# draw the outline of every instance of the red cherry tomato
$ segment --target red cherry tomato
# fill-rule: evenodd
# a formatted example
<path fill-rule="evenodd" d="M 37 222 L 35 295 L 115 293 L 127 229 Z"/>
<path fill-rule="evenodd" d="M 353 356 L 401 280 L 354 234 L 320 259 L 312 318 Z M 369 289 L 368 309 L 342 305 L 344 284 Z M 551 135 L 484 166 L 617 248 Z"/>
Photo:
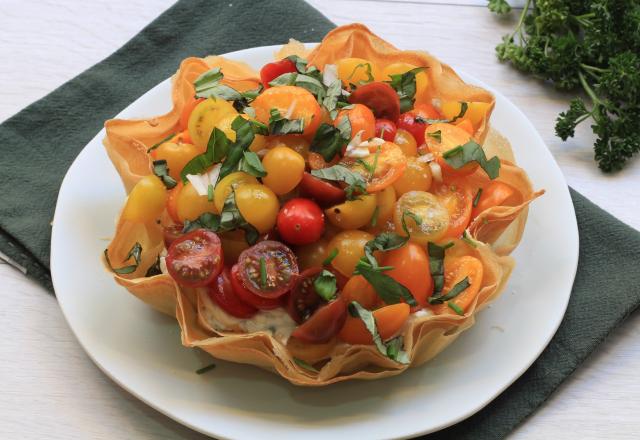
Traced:
<path fill-rule="evenodd" d="M 325 343 L 338 333 L 345 323 L 347 316 L 347 308 L 346 304 L 340 297 L 318 308 L 309 319 L 299 326 L 292 332 L 291 336 L 308 343 Z"/>
<path fill-rule="evenodd" d="M 294 321 L 300 324 L 310 317 L 313 313 L 324 301 L 316 292 L 313 284 L 318 275 L 322 272 L 323 267 L 313 267 L 303 271 L 298 278 L 290 294 L 287 299 L 287 311 Z"/>
<path fill-rule="evenodd" d="M 297 71 L 295 64 L 291 61 L 287 59 L 282 59 L 282 60 L 270 63 L 264 65 L 260 71 L 260 76 L 264 89 L 270 88 L 269 82 L 273 81 L 276 78 L 283 74 Z"/>
<path fill-rule="evenodd" d="M 168 249 L 172 243 L 177 239 L 184 235 L 182 232 L 183 228 L 183 225 L 178 223 L 179 224 L 175 224 L 168 226 L 164 227 L 163 232 L 165 245 Z"/>
<path fill-rule="evenodd" d="M 387 119 L 377 119 L 375 125 L 375 136 L 384 139 L 385 141 L 394 142 L 397 131 L 396 125 L 391 121 Z"/>
<path fill-rule="evenodd" d="M 211 299 L 226 312 L 238 318 L 244 319 L 252 317 L 257 312 L 256 308 L 243 302 L 236 294 L 232 286 L 230 275 L 228 268 L 225 268 L 218 276 L 214 283 L 209 289 L 209 294 Z"/>
<path fill-rule="evenodd" d="M 231 284 L 235 293 L 243 302 L 261 310 L 267 310 L 274 309 L 281 306 L 282 303 L 280 298 L 266 298 L 256 295 L 247 289 L 244 286 L 240 278 L 238 265 L 236 264 L 231 269 L 230 278 Z"/>
<path fill-rule="evenodd" d="M 443 118 L 442 117 L 439 112 L 430 104 L 417 104 L 412 111 L 401 114 L 397 122 L 397 128 L 406 130 L 412 134 L 418 145 L 424 144 L 425 140 L 425 130 L 430 124 L 422 122 L 416 121 L 416 117 L 424 119 L 438 120 Z"/>
<path fill-rule="evenodd" d="M 299 273 L 296 258 L 292 251 L 285 245 L 279 242 L 269 240 L 260 242 L 242 252 L 239 257 L 237 265 L 240 279 L 244 287 L 256 295 L 267 298 L 276 298 L 281 296 L 291 289 L 297 278 Z"/>
<path fill-rule="evenodd" d="M 371 82 L 357 88 L 349 97 L 349 102 L 353 104 L 363 104 L 370 108 L 373 112 L 376 118 L 383 118 L 393 121 L 397 120 L 400 114 L 400 103 L 398 95 L 394 89 L 389 84 L 382 82 Z"/>
<path fill-rule="evenodd" d="M 296 198 L 288 201 L 283 205 L 278 214 L 277 219 L 277 227 L 281 238 L 286 242 L 297 245 L 303 245 L 313 243 L 320 239 L 324 229 L 324 214 L 322 210 L 316 203 L 311 200 L 303 198 Z"/>
<path fill-rule="evenodd" d="M 332 206 L 344 202 L 346 198 L 344 190 L 318 178 L 313 176 L 309 173 L 305 172 L 301 181 L 300 187 L 304 194 L 314 199 L 323 206 Z"/>
<path fill-rule="evenodd" d="M 168 272 L 179 284 L 189 287 L 201 287 L 211 283 L 223 268 L 223 257 L 220 238 L 214 233 L 204 229 L 198 229 L 175 240 L 168 249 L 166 260 Z"/>

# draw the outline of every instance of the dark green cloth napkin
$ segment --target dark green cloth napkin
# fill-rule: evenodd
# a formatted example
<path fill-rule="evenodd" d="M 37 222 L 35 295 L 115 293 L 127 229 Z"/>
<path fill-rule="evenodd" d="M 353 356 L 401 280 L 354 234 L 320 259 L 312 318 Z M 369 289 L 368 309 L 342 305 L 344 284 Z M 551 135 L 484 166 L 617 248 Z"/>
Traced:
<path fill-rule="evenodd" d="M 83 147 L 101 128 L 105 120 L 111 118 L 142 94 L 173 73 L 183 57 L 216 54 L 257 46 L 285 43 L 291 37 L 304 41 L 319 41 L 334 25 L 304 2 L 279 0 L 257 1 L 219 1 L 181 1 L 164 13 L 117 52 L 0 125 L 0 175 L 5 183 L 5 190 L 0 193 L 0 251 L 26 270 L 26 274 L 51 289 L 49 269 L 50 228 L 58 189 L 66 170 Z M 568 310 L 560 329 L 548 347 L 532 367 L 515 383 L 486 408 L 466 421 L 426 438 L 502 438 L 539 406 L 553 391 L 623 319 L 636 309 L 640 301 L 640 234 L 595 206 L 579 194 L 572 191 L 580 235 L 580 254 L 579 267 Z"/>

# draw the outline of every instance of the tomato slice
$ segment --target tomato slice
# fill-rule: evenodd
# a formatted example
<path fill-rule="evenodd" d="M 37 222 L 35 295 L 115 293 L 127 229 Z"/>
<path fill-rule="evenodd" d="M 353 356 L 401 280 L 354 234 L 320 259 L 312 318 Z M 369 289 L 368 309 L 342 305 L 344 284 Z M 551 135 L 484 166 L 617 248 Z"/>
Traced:
<path fill-rule="evenodd" d="M 397 132 L 397 128 L 394 122 L 387 119 L 377 119 L 375 125 L 375 136 L 384 139 L 385 141 L 394 142 Z"/>
<path fill-rule="evenodd" d="M 282 59 L 282 60 L 274 62 L 269 63 L 263 66 L 260 72 L 260 76 L 262 84 L 265 89 L 270 88 L 269 82 L 273 81 L 276 78 L 285 73 L 293 72 L 297 71 L 295 64 L 291 61 L 287 59 Z"/>
<path fill-rule="evenodd" d="M 229 269 L 225 267 L 223 271 L 218 276 L 213 285 L 210 287 L 208 292 L 211 299 L 226 312 L 238 318 L 244 319 L 249 318 L 256 314 L 258 310 L 254 307 L 242 301 L 236 294 L 232 285 Z"/>
<path fill-rule="evenodd" d="M 179 238 L 184 235 L 182 231 L 184 227 L 181 223 L 178 223 L 163 227 L 163 234 L 165 245 L 168 249 L 172 243 Z"/>
<path fill-rule="evenodd" d="M 370 155 L 358 161 L 352 159 L 344 161 L 354 170 L 362 175 L 368 180 L 367 191 L 371 193 L 380 191 L 391 185 L 401 177 L 407 166 L 407 160 L 400 147 L 391 142 L 386 142 L 378 147 L 369 147 Z M 362 162 L 368 163 L 366 168 Z M 373 168 L 373 175 L 369 170 Z"/>
<path fill-rule="evenodd" d="M 169 273 L 179 284 L 189 287 L 201 287 L 211 283 L 223 268 L 223 259 L 221 242 L 216 233 L 203 229 L 199 229 L 183 236 L 174 241 L 169 248 L 166 262 Z"/>
<path fill-rule="evenodd" d="M 283 295 L 292 288 L 299 274 L 296 258 L 290 248 L 278 241 L 262 241 L 241 253 L 237 264 L 240 278 L 245 288 L 256 295 L 266 298 L 276 298 Z"/>
<path fill-rule="evenodd" d="M 188 126 L 188 122 L 191 114 L 196 106 L 201 102 L 204 101 L 204 98 L 200 98 L 198 99 L 193 99 L 186 103 L 181 114 L 179 122 L 179 127 L 181 131 L 187 130 Z"/>
<path fill-rule="evenodd" d="M 265 298 L 254 294 L 246 288 L 240 278 L 239 267 L 236 263 L 231 269 L 230 278 L 231 284 L 235 293 L 243 302 L 261 310 L 267 310 L 274 309 L 282 305 L 281 298 Z"/>
<path fill-rule="evenodd" d="M 346 304 L 340 297 L 318 308 L 309 319 L 299 326 L 292 332 L 291 336 L 308 343 L 323 343 L 328 341 L 340 331 L 346 321 L 347 315 L 347 308 Z"/>
<path fill-rule="evenodd" d="M 316 278 L 322 272 L 322 267 L 313 267 L 303 271 L 298 278 L 287 300 L 287 311 L 294 321 L 300 324 L 310 317 L 313 313 L 324 301 L 316 292 L 313 284 Z"/>
<path fill-rule="evenodd" d="M 449 213 L 449 227 L 443 238 L 459 238 L 470 223 L 472 209 L 473 195 L 471 187 L 462 180 L 451 180 L 438 186 L 434 189 L 434 193 Z"/>
<path fill-rule="evenodd" d="M 376 118 L 384 118 L 392 121 L 396 121 L 400 115 L 400 103 L 399 98 L 396 92 L 389 84 L 382 82 L 371 82 L 357 88 L 349 97 L 349 102 L 353 104 L 363 104 L 370 108 L 373 112 Z"/>
<path fill-rule="evenodd" d="M 488 185 L 483 188 L 478 201 L 471 214 L 471 218 L 474 218 L 487 209 L 496 206 L 514 206 L 521 203 L 521 198 L 519 193 L 511 186 L 501 181 L 493 180 Z"/>
<path fill-rule="evenodd" d="M 305 172 L 299 185 L 304 194 L 316 200 L 320 204 L 326 206 L 332 206 L 344 202 L 346 198 L 346 195 L 344 190 L 330 183 L 313 176 L 309 173 Z"/>

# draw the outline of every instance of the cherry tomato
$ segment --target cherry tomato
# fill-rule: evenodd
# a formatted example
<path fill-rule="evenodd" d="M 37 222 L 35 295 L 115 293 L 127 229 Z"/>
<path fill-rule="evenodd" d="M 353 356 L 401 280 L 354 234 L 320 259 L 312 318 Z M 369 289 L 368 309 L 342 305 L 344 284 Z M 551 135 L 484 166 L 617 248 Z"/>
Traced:
<path fill-rule="evenodd" d="M 470 285 L 451 301 L 453 302 L 465 312 L 476 297 L 482 284 L 484 267 L 481 261 L 477 258 L 466 255 L 459 257 L 445 257 L 444 266 L 444 279 L 443 294 L 446 295 L 455 285 L 466 277 L 468 278 Z M 438 304 L 428 306 L 437 314 L 447 313 L 452 314 L 456 313 L 446 304 Z"/>
<path fill-rule="evenodd" d="M 271 150 L 277 147 L 287 147 L 299 154 L 306 160 L 309 154 L 310 141 L 299 135 L 281 135 L 277 136 L 270 136 L 266 137 L 264 148 Z M 253 150 L 253 145 L 249 149 L 255 152 L 259 150 Z"/>
<path fill-rule="evenodd" d="M 314 282 L 318 275 L 322 272 L 323 268 L 317 266 L 305 270 L 300 274 L 293 287 L 290 294 L 287 299 L 287 311 L 294 321 L 300 324 L 310 317 L 317 308 L 326 301 L 315 292 Z"/>
<path fill-rule="evenodd" d="M 237 264 L 232 267 L 230 273 L 230 279 L 234 292 L 241 301 L 254 307 L 261 310 L 267 310 L 274 309 L 282 305 L 281 298 L 267 298 L 256 295 L 247 289 L 240 278 L 239 267 Z"/>
<path fill-rule="evenodd" d="M 353 301 L 356 301 L 367 309 L 373 309 L 382 301 L 371 284 L 361 275 L 355 275 L 349 278 L 341 292 L 341 296 L 346 303 L 349 304 Z"/>
<path fill-rule="evenodd" d="M 415 139 L 411 133 L 403 129 L 399 128 L 393 141 L 397 145 L 399 146 L 406 157 L 412 157 L 417 156 L 418 152 L 417 143 Z"/>
<path fill-rule="evenodd" d="M 300 188 L 304 194 L 314 199 L 322 205 L 332 205 L 342 203 L 346 197 L 344 190 L 330 183 L 313 176 L 309 173 L 305 172 L 300 183 Z"/>
<path fill-rule="evenodd" d="M 163 236 L 166 249 L 169 248 L 172 243 L 177 239 L 184 235 L 182 231 L 184 227 L 182 224 L 177 223 L 172 225 L 166 226 L 163 229 Z"/>
<path fill-rule="evenodd" d="M 238 171 L 227 175 L 223 178 L 215 185 L 214 196 L 214 200 L 215 206 L 218 212 L 222 211 L 224 203 L 233 190 L 234 190 L 245 184 L 259 184 L 258 180 L 253 176 L 244 172 Z"/>
<path fill-rule="evenodd" d="M 383 70 L 382 74 L 384 82 L 391 79 L 391 75 L 402 74 L 417 67 L 416 65 L 402 62 L 398 62 L 387 65 Z M 427 91 L 429 83 L 429 79 L 425 70 L 419 72 L 415 75 L 416 85 L 416 91 L 415 95 L 416 101 L 427 99 Z"/>
<path fill-rule="evenodd" d="M 378 332 L 382 340 L 385 341 L 397 335 L 403 327 L 410 314 L 410 309 L 408 305 L 404 303 L 399 303 L 385 306 L 373 311 L 373 315 Z M 372 336 L 365 326 L 362 320 L 354 317 L 348 316 L 346 321 L 339 333 L 339 338 L 348 343 L 354 345 L 368 345 L 373 344 Z"/>
<path fill-rule="evenodd" d="M 191 113 L 188 122 L 188 130 L 194 145 L 195 145 L 203 151 L 206 150 L 207 144 L 214 127 L 218 126 L 219 122 L 224 118 L 228 116 L 237 116 L 238 113 L 230 102 L 220 99 L 209 98 L 202 101 L 197 104 Z"/>
<path fill-rule="evenodd" d="M 475 207 L 472 208 L 471 218 L 475 218 L 482 212 L 491 207 L 498 206 L 515 206 L 521 202 L 521 196 L 513 187 L 501 181 L 493 180 L 488 185 L 483 188 L 478 202 Z"/>
<path fill-rule="evenodd" d="M 472 124 L 474 131 L 479 128 L 483 120 L 485 119 L 491 105 L 490 103 L 484 102 L 467 102 L 468 107 L 462 119 L 468 121 Z M 442 112 L 446 119 L 452 119 L 460 113 L 461 107 L 461 103 L 457 101 L 442 101 Z"/>
<path fill-rule="evenodd" d="M 300 270 L 304 270 L 313 267 L 322 266 L 325 260 L 328 256 L 328 239 L 322 238 L 317 241 L 304 246 L 300 246 L 295 249 L 295 253 L 297 257 Z"/>
<path fill-rule="evenodd" d="M 325 212 L 330 223 L 342 229 L 348 230 L 360 228 L 370 223 L 376 207 L 376 203 L 377 199 L 375 194 L 365 194 L 354 200 L 348 200 L 343 203 L 326 209 Z"/>
<path fill-rule="evenodd" d="M 470 162 L 457 169 L 447 163 L 443 156 L 446 152 L 466 143 L 473 138 L 468 132 L 461 128 L 452 124 L 446 123 L 437 123 L 428 127 L 425 132 L 426 135 L 425 140 L 428 151 L 432 153 L 435 157 L 437 162 L 440 166 L 445 180 L 449 177 L 465 176 L 471 174 L 476 171 L 479 166 L 477 162 Z M 437 131 L 441 133 L 437 138 L 428 135 Z"/>
<path fill-rule="evenodd" d="M 390 266 L 394 268 L 384 273 L 404 286 L 409 290 L 420 306 L 425 306 L 427 303 L 427 298 L 433 293 L 433 284 L 429 266 L 429 258 L 424 247 L 412 242 L 410 242 L 405 245 L 397 249 L 386 252 L 382 261 L 382 266 Z"/>
<path fill-rule="evenodd" d="M 152 151 L 152 157 L 156 160 L 165 160 L 169 171 L 169 175 L 177 181 L 181 180 L 181 173 L 184 166 L 196 156 L 204 152 L 201 149 L 192 144 L 186 143 L 181 143 L 165 142 Z"/>
<path fill-rule="evenodd" d="M 138 222 L 142 223 L 156 221 L 160 216 L 164 210 L 167 197 L 167 192 L 166 188 L 159 178 L 154 175 L 148 175 L 139 180 L 129 194 L 124 209 L 123 207 L 122 218 L 134 222 Z"/>
<path fill-rule="evenodd" d="M 373 235 L 363 231 L 358 230 L 342 231 L 334 236 L 331 240 L 328 247 L 330 253 L 335 249 L 339 252 L 332 261 L 331 265 L 346 277 L 350 277 L 353 273 L 355 267 L 359 259 L 364 256 L 364 245 L 375 237 Z"/>
<path fill-rule="evenodd" d="M 384 139 L 385 141 L 394 142 L 397 132 L 397 128 L 394 122 L 387 119 L 377 119 L 375 123 L 375 136 Z"/>
<path fill-rule="evenodd" d="M 167 191 L 166 206 L 167 212 L 173 221 L 177 223 L 181 223 L 180 218 L 179 220 L 177 209 L 177 205 L 178 197 L 184 185 L 180 179 L 177 184 L 173 189 Z"/>
<path fill-rule="evenodd" d="M 472 192 L 471 187 L 462 180 L 453 180 L 439 185 L 435 188 L 434 193 L 449 212 L 449 227 L 444 237 L 449 238 L 459 238 L 467 227 L 471 219 L 472 204 L 474 195 Z"/>
<path fill-rule="evenodd" d="M 418 145 L 425 143 L 425 130 L 430 124 L 416 120 L 417 116 L 423 119 L 441 119 L 441 116 L 435 108 L 429 104 L 418 104 L 414 109 L 408 112 L 401 114 L 398 120 L 397 125 L 398 129 L 403 129 L 409 132 L 415 139 Z"/>
<path fill-rule="evenodd" d="M 262 180 L 264 184 L 270 188 L 275 194 L 282 195 L 292 191 L 300 182 L 305 169 L 305 162 L 304 157 L 292 149 L 285 146 L 277 146 L 267 152 L 262 161 L 263 166 L 267 174 Z"/>
<path fill-rule="evenodd" d="M 282 116 L 289 115 L 288 119 L 303 119 L 303 135 L 312 135 L 317 129 L 321 121 L 322 115 L 321 108 L 316 99 L 310 92 L 303 88 L 294 86 L 279 86 L 269 88 L 260 94 L 251 104 L 256 113 L 256 119 L 264 124 L 269 124 L 271 109 L 277 109 Z"/>
<path fill-rule="evenodd" d="M 394 222 L 397 233 L 406 236 L 402 223 L 403 217 L 410 235 L 410 240 L 422 245 L 426 245 L 430 241 L 436 241 L 443 237 L 448 230 L 449 222 L 449 214 L 447 210 L 436 196 L 428 192 L 418 191 L 411 191 L 401 196 L 398 200 L 394 212 Z"/>
<path fill-rule="evenodd" d="M 220 239 L 215 233 L 204 229 L 197 229 L 175 240 L 168 249 L 166 263 L 169 274 L 180 284 L 189 287 L 201 287 L 210 283 L 221 271 L 223 267 L 223 258 Z"/>
<path fill-rule="evenodd" d="M 279 233 L 283 240 L 289 243 L 297 245 L 303 245 L 312 243 L 318 240 L 322 235 L 324 228 L 324 214 L 318 205 L 314 202 L 308 199 L 300 198 L 296 198 L 288 201 L 283 205 L 277 217 L 277 225 Z"/>
<path fill-rule="evenodd" d="M 246 184 L 237 188 L 235 191 L 236 204 L 241 214 L 245 220 L 256 228 L 262 234 L 269 232 L 276 225 L 276 219 L 279 207 L 279 202 L 277 196 L 267 186 L 259 184 Z"/>
<path fill-rule="evenodd" d="M 396 192 L 393 186 L 389 186 L 380 192 L 376 193 L 377 215 L 375 219 L 375 226 L 371 227 L 376 230 L 382 230 L 387 221 L 388 221 L 392 218 L 396 200 Z"/>
<path fill-rule="evenodd" d="M 297 71 L 295 64 L 291 61 L 287 59 L 282 59 L 282 60 L 274 62 L 269 63 L 263 66 L 260 72 L 260 76 L 264 89 L 270 88 L 269 82 L 273 81 L 276 78 L 283 74 Z"/>
<path fill-rule="evenodd" d="M 280 242 L 268 240 L 261 242 L 242 252 L 237 262 L 240 278 L 244 286 L 252 293 L 267 298 L 277 298 L 289 291 L 295 282 L 299 272 L 295 256 L 289 248 Z"/>
<path fill-rule="evenodd" d="M 291 336 L 308 343 L 323 343 L 328 341 L 337 334 L 344 324 L 347 317 L 347 308 L 346 304 L 340 297 L 322 306 L 315 311 L 311 317 L 293 331 Z"/>
<path fill-rule="evenodd" d="M 411 191 L 428 191 L 431 186 L 432 180 L 432 174 L 431 169 L 427 163 L 420 161 L 415 157 L 410 157 L 407 161 L 407 167 L 402 175 L 393 185 L 397 195 L 400 196 L 405 193 Z"/>
<path fill-rule="evenodd" d="M 364 141 L 369 139 L 375 136 L 375 117 L 372 111 L 364 105 L 360 104 L 354 104 L 352 108 L 348 109 L 344 109 L 339 112 L 334 122 L 337 127 L 345 116 L 348 118 L 351 128 L 351 140 L 359 133 L 362 132 L 360 136 L 361 140 Z"/>
<path fill-rule="evenodd" d="M 376 118 L 383 118 L 393 121 L 397 120 L 400 114 L 400 103 L 398 95 L 394 89 L 389 84 L 382 82 L 371 82 L 357 88 L 348 98 L 349 102 L 353 104 L 362 104 L 371 109 Z"/>
<path fill-rule="evenodd" d="M 200 102 L 204 101 L 204 98 L 200 98 L 198 99 L 193 99 L 187 102 L 184 107 L 180 117 L 179 123 L 179 127 L 181 131 L 188 130 L 188 124 L 190 116 L 194 109 Z"/>
<path fill-rule="evenodd" d="M 381 77 L 381 72 L 377 65 L 368 60 L 361 58 L 342 58 L 336 62 L 338 76 L 341 80 L 344 86 L 347 87 L 351 84 L 358 86 L 370 81 L 374 81 Z"/>
<path fill-rule="evenodd" d="M 207 195 L 199 195 L 197 191 L 190 181 L 186 183 L 177 195 L 176 206 L 176 212 L 179 222 L 191 221 L 197 219 L 202 214 L 206 212 L 217 212 L 216 207 L 213 201 L 209 201 Z"/>
<path fill-rule="evenodd" d="M 208 290 L 209 295 L 212 300 L 226 312 L 233 316 L 242 319 L 250 318 L 259 311 L 254 307 L 242 301 L 236 294 L 232 285 L 230 273 L 228 268 L 224 268 L 224 270 L 219 274 L 214 283 Z"/>
<path fill-rule="evenodd" d="M 368 182 L 367 191 L 371 193 L 380 191 L 391 185 L 401 177 L 405 170 L 407 165 L 407 160 L 400 147 L 391 142 L 387 142 L 377 147 L 369 147 L 370 154 L 358 161 L 349 158 L 349 160 L 343 160 L 352 170 L 357 172 L 362 175 Z M 364 167 L 363 162 L 369 166 Z M 372 175 L 370 169 L 374 170 Z"/>

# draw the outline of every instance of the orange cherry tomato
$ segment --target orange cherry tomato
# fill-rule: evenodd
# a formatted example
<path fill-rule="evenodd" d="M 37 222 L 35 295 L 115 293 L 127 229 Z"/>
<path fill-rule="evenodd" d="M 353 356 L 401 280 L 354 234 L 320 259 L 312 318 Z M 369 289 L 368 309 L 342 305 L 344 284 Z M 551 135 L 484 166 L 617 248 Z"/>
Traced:
<path fill-rule="evenodd" d="M 446 123 L 436 123 L 427 127 L 425 131 L 425 141 L 427 149 L 435 156 L 437 162 L 440 166 L 445 179 L 449 176 L 453 177 L 458 176 L 465 176 L 474 173 L 479 165 L 475 162 L 470 162 L 457 169 L 449 165 L 443 157 L 445 153 L 472 140 L 472 136 L 462 128 L 452 124 Z M 439 136 L 431 136 L 430 134 L 439 132 Z"/>
<path fill-rule="evenodd" d="M 470 223 L 474 193 L 472 191 L 471 187 L 462 180 L 452 180 L 447 183 L 440 184 L 434 189 L 434 193 L 441 203 L 447 210 L 450 216 L 449 227 L 442 239 L 455 238 L 459 238 Z"/>
<path fill-rule="evenodd" d="M 418 146 L 416 141 L 412 134 L 408 131 L 400 128 L 397 129 L 396 135 L 393 142 L 401 148 L 406 157 L 412 157 L 418 155 Z"/>
<path fill-rule="evenodd" d="M 373 342 L 371 335 L 360 318 L 347 315 L 346 321 L 338 334 L 339 339 L 353 345 L 371 345 Z"/>
<path fill-rule="evenodd" d="M 265 124 L 269 123 L 271 109 L 277 109 L 283 117 L 289 114 L 288 119 L 304 119 L 303 135 L 312 135 L 317 129 L 320 123 L 322 116 L 322 112 L 320 106 L 313 95 L 304 88 L 293 86 L 278 86 L 267 89 L 256 98 L 251 105 L 255 110 L 257 120 Z"/>
<path fill-rule="evenodd" d="M 338 156 L 337 156 L 329 162 L 326 162 L 323 157 L 319 154 L 314 152 L 309 152 L 307 160 L 310 170 L 314 170 L 326 168 L 336 164 L 339 160 Z"/>
<path fill-rule="evenodd" d="M 204 98 L 195 99 L 195 98 L 186 103 L 181 114 L 179 122 L 179 129 L 182 131 L 187 130 L 189 118 L 193 110 L 200 102 L 204 101 Z"/>
<path fill-rule="evenodd" d="M 355 104 L 359 103 L 364 105 L 371 109 L 376 118 L 381 118 L 396 122 L 400 114 L 400 101 L 397 93 L 388 83 L 382 82 L 372 82 L 359 87 L 350 95 L 348 99 L 350 103 Z"/>
<path fill-rule="evenodd" d="M 427 306 L 427 299 L 433 292 L 433 283 L 429 267 L 429 258 L 424 247 L 412 242 L 410 242 L 405 245 L 397 249 L 386 252 L 382 261 L 382 266 L 391 266 L 394 268 L 384 273 L 397 281 L 409 290 L 420 306 Z"/>
<path fill-rule="evenodd" d="M 511 186 L 501 181 L 493 180 L 488 185 L 483 188 L 476 206 L 472 208 L 471 218 L 475 218 L 482 212 L 494 206 L 514 206 L 520 203 L 521 198 L 518 192 Z"/>
<path fill-rule="evenodd" d="M 446 295 L 455 285 L 463 280 L 467 276 L 470 285 L 454 298 L 448 301 L 452 302 L 465 312 L 471 304 L 477 295 L 482 284 L 483 276 L 483 265 L 479 259 L 471 256 L 445 258 L 444 265 L 444 278 L 443 295 Z M 429 305 L 429 307 L 434 313 L 439 314 L 448 313 L 453 314 L 457 313 L 445 303 L 441 304 Z"/>
<path fill-rule="evenodd" d="M 373 287 L 365 278 L 360 275 L 356 275 L 349 278 L 349 279 L 342 290 L 341 295 L 344 301 L 349 304 L 353 301 L 358 301 L 364 308 L 371 309 L 380 303 L 380 298 Z"/>
<path fill-rule="evenodd" d="M 337 126 L 342 120 L 342 118 L 346 116 L 349 120 L 351 127 L 351 139 L 353 139 L 358 133 L 362 131 L 361 138 L 363 142 L 375 136 L 375 117 L 372 111 L 366 106 L 362 104 L 354 104 L 352 108 L 341 110 L 335 120 L 334 124 Z"/>
<path fill-rule="evenodd" d="M 397 335 L 404 325 L 410 314 L 410 307 L 404 303 L 396 304 L 385 306 L 374 311 L 373 314 L 378 332 L 383 340 L 387 340 Z M 360 344 L 369 345 L 373 343 L 372 338 L 361 319 L 348 316 L 338 335 L 341 340 L 356 345 Z"/>
<path fill-rule="evenodd" d="M 396 182 L 403 174 L 407 166 L 407 160 L 400 147 L 393 143 L 387 141 L 383 145 L 369 147 L 370 155 L 358 161 L 350 159 L 345 161 L 355 171 L 364 176 L 368 182 L 367 191 L 370 193 L 381 191 Z M 368 166 L 364 166 L 362 162 L 366 162 Z M 373 175 L 369 170 L 373 168 Z"/>
<path fill-rule="evenodd" d="M 178 198 L 180 192 L 184 185 L 183 185 L 182 181 L 178 181 L 177 185 L 172 189 L 167 192 L 167 196 L 166 207 L 168 213 L 172 220 L 177 223 L 182 223 L 178 215 L 178 210 L 177 206 Z"/>

